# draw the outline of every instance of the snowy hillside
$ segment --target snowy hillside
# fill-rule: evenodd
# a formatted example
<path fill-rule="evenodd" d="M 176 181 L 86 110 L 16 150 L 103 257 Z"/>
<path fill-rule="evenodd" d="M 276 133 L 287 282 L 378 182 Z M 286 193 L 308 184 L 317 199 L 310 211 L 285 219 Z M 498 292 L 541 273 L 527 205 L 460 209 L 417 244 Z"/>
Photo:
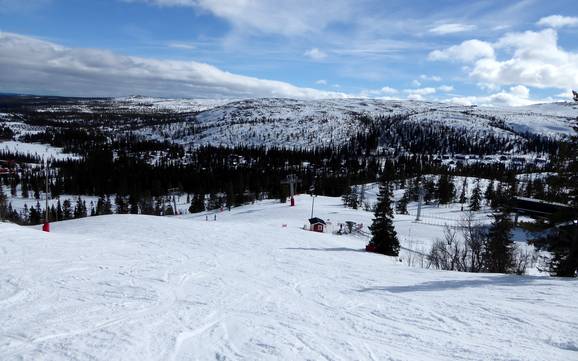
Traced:
<path fill-rule="evenodd" d="M 310 211 L 310 197 L 299 196 L 295 209 L 269 200 L 218 214 L 216 221 L 206 221 L 204 214 L 179 217 L 103 216 L 53 224 L 52 234 L 0 222 L 0 360 L 13 360 L 275 360 L 573 360 L 578 353 L 578 310 L 574 303 L 578 283 L 554 278 L 444 272 L 413 268 L 387 257 L 360 251 L 367 241 L 362 238 L 314 233 L 301 229 Z M 335 223 L 350 219 L 367 224 L 371 214 L 343 208 L 337 198 L 317 197 L 316 214 Z M 409 226 L 415 239 L 430 239 L 441 233 L 441 227 L 414 224 L 409 216 L 395 224 L 402 236 Z"/>
<path fill-rule="evenodd" d="M 467 106 L 453 104 L 415 101 L 390 101 L 374 99 L 345 99 L 301 100 L 281 98 L 263 98 L 240 100 L 212 99 L 169 99 L 134 96 L 121 98 L 85 98 L 9 97 L 3 99 L 5 112 L 0 114 L 0 126 L 7 126 L 14 132 L 16 140 L 23 135 L 37 132 L 47 129 L 40 124 L 67 127 L 73 124 L 79 127 L 95 127 L 119 135 L 126 133 L 143 135 L 146 139 L 167 141 L 192 146 L 207 145 L 224 146 L 249 145 L 281 146 L 286 148 L 345 145 L 358 134 L 364 134 L 370 131 L 370 123 L 383 130 L 389 126 L 383 123 L 383 119 L 394 119 L 396 126 L 403 127 L 419 124 L 431 129 L 454 129 L 470 139 L 483 139 L 490 135 L 523 142 L 527 133 L 556 138 L 574 134 L 571 125 L 578 117 L 578 106 L 563 102 L 516 108 L 503 107 L 499 108 Z"/>
<path fill-rule="evenodd" d="M 167 139 L 175 139 L 183 143 L 206 144 L 241 145 L 245 144 L 285 146 L 336 145 L 345 143 L 351 136 L 366 126 L 360 122 L 359 117 L 401 116 L 415 123 L 431 123 L 435 126 L 447 126 L 460 129 L 472 136 L 492 134 L 514 137 L 527 133 L 556 137 L 574 134 L 570 124 L 578 117 L 578 107 L 569 103 L 559 103 L 518 108 L 481 108 L 441 103 L 406 101 L 387 101 L 372 99 L 301 100 L 268 98 L 270 99 L 252 99 L 233 102 L 205 110 L 197 115 L 195 123 L 195 134 L 183 137 L 184 130 L 190 127 L 190 122 L 171 125 L 170 129 L 163 129 L 163 136 Z M 156 130 L 144 128 L 141 132 L 154 137 Z"/>
<path fill-rule="evenodd" d="M 232 102 L 234 100 L 218 99 L 172 99 L 136 96 L 130 96 L 132 97 L 115 98 L 112 105 L 127 110 L 129 109 L 143 111 L 173 111 L 178 113 L 187 112 L 199 112 Z"/>

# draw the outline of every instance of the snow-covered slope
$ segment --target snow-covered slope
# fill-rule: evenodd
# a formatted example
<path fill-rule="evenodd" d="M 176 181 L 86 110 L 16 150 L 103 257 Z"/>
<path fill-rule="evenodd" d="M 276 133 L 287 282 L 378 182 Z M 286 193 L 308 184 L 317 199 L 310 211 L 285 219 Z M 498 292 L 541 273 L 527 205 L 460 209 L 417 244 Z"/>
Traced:
<path fill-rule="evenodd" d="M 185 143 L 202 144 L 300 146 L 321 145 L 327 146 L 343 144 L 364 127 L 359 118 L 365 116 L 376 117 L 401 115 L 410 122 L 424 123 L 461 129 L 468 134 L 482 137 L 486 134 L 500 134 L 504 136 L 516 137 L 525 133 L 531 133 L 554 137 L 566 136 L 574 133 L 570 125 L 578 116 L 578 107 L 569 103 L 559 103 L 518 108 L 482 108 L 443 103 L 408 101 L 389 101 L 368 99 L 303 100 L 267 98 L 235 101 L 223 105 L 211 107 L 199 113 L 196 117 L 194 134 L 182 136 L 191 126 L 189 121 L 179 124 L 173 124 L 168 128 L 163 129 L 163 137 Z M 144 128 L 141 133 L 154 137 L 158 130 Z"/>
<path fill-rule="evenodd" d="M 178 99 L 160 98 L 137 96 L 132 96 L 128 97 L 116 98 L 113 101 L 113 106 L 123 109 L 129 109 L 141 111 L 173 111 L 178 113 L 189 112 L 197 112 L 209 109 L 232 102 L 234 100 L 220 99 Z"/>
<path fill-rule="evenodd" d="M 485 139 L 489 134 L 523 141 L 524 135 L 528 133 L 552 137 L 566 136 L 574 133 L 572 126 L 578 117 L 578 105 L 566 102 L 543 104 L 516 108 L 502 107 L 498 108 L 467 106 L 445 103 L 367 99 L 343 99 L 301 100 L 281 98 L 263 98 L 239 100 L 213 99 L 166 99 L 135 96 L 131 97 L 109 99 L 53 98 L 36 97 L 12 100 L 10 113 L 0 113 L 0 125 L 9 126 L 18 136 L 39 131 L 38 119 L 30 123 L 26 112 L 22 113 L 22 109 L 35 112 L 50 124 L 58 124 L 83 126 L 98 126 L 117 133 L 126 131 L 143 135 L 149 139 L 161 139 L 188 145 L 247 145 L 293 147 L 336 146 L 347 144 L 353 136 L 369 131 L 369 119 L 382 119 L 394 116 L 402 125 L 417 123 L 433 129 L 448 127 L 462 131 L 469 139 Z"/>
<path fill-rule="evenodd" d="M 309 197 L 301 196 L 295 208 L 269 201 L 217 214 L 217 221 L 205 221 L 205 215 L 178 218 L 119 215 L 90 218 L 53 224 L 52 233 L 0 223 L 0 360 L 307 360 L 572 360 L 578 353 L 578 308 L 574 302 L 578 283 L 552 278 L 442 272 L 408 267 L 390 258 L 361 252 L 365 239 L 309 232 L 301 229 L 309 213 Z M 367 219 L 366 213 L 342 208 L 338 199 L 318 197 L 315 213 L 336 222 L 352 218 Z M 419 237 L 434 236 L 428 228 L 414 231 Z"/>

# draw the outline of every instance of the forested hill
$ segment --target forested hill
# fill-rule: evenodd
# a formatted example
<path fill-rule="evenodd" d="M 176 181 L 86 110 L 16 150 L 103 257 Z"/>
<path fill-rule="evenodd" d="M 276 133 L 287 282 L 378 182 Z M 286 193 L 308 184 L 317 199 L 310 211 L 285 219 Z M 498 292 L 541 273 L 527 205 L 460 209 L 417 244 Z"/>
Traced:
<path fill-rule="evenodd" d="M 337 147 L 345 146 L 354 138 L 376 132 L 380 133 L 380 145 L 390 147 L 402 146 L 408 136 L 415 137 L 444 136 L 483 140 L 493 138 L 507 140 L 509 149 L 518 151 L 533 137 L 558 138 L 574 134 L 570 124 L 578 117 L 578 106 L 565 102 L 514 108 L 491 108 L 416 101 L 388 101 L 371 99 L 300 100 L 275 98 L 242 100 L 164 99 L 142 97 L 112 98 L 99 98 L 95 99 L 21 96 L 0 96 L 0 126 L 9 126 L 16 136 L 29 133 L 36 133 L 49 127 L 83 127 L 107 129 L 116 132 L 129 132 L 145 139 L 159 141 L 165 140 L 183 145 L 270 146 L 290 148 Z M 445 146 L 436 150 L 446 151 L 452 147 Z M 455 143 L 450 138 L 444 143 Z"/>

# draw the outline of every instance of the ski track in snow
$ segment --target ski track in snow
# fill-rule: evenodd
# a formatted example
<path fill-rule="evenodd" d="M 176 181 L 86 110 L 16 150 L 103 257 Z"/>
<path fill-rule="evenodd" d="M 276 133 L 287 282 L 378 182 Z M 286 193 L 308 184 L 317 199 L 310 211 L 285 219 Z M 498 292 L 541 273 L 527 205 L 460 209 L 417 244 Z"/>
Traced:
<path fill-rule="evenodd" d="M 578 359 L 578 307 L 575 302 L 578 286 L 577 281 L 543 277 L 456 273 L 410 268 L 388 257 L 360 252 L 366 241 L 360 238 L 308 232 L 301 229 L 310 209 L 309 196 L 299 196 L 295 208 L 269 201 L 218 214 L 217 222 L 206 222 L 203 214 L 179 217 L 118 216 L 95 217 L 53 224 L 53 232 L 48 234 L 29 228 L 0 223 L 0 360 L 396 360 L 569 360 Z M 318 197 L 316 209 L 320 216 L 367 221 L 368 213 L 342 209 L 339 199 Z M 414 225 L 413 238 L 431 238 L 436 227 Z"/>

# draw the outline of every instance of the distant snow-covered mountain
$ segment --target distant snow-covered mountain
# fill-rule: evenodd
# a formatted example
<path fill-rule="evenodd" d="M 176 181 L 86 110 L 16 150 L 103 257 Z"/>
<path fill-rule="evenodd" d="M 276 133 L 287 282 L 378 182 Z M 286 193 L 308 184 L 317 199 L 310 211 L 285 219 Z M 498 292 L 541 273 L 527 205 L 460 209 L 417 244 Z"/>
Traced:
<path fill-rule="evenodd" d="M 302 100 L 282 98 L 265 98 L 238 100 L 216 99 L 171 99 L 136 96 L 117 98 L 75 98 L 33 97 L 4 98 L 3 103 L 8 112 L 0 113 L 0 124 L 9 125 L 18 136 L 26 126 L 42 127 L 42 123 L 97 127 L 103 127 L 115 134 L 128 131 L 148 139 L 169 141 L 189 146 L 214 145 L 236 146 L 242 145 L 296 148 L 326 146 L 340 146 L 349 143 L 353 137 L 366 133 L 377 127 L 384 131 L 395 126 L 398 133 L 401 128 L 416 126 L 436 130 L 437 134 L 452 132 L 462 133 L 465 138 L 483 139 L 490 136 L 510 139 L 522 144 L 530 134 L 558 139 L 575 133 L 572 127 L 578 117 L 578 104 L 567 102 L 540 104 L 523 107 L 481 107 L 432 102 L 367 99 L 344 99 Z M 35 113 L 42 113 L 42 121 L 32 121 L 28 118 Z"/>
<path fill-rule="evenodd" d="M 518 108 L 510 107 L 492 108 L 428 102 L 406 101 L 388 101 L 373 99 L 349 99 L 303 100 L 272 98 L 231 101 L 199 102 L 184 100 L 172 100 L 167 103 L 151 100 L 151 104 L 168 104 L 182 111 L 187 108 L 198 113 L 194 118 L 162 128 L 142 128 L 141 133 L 149 136 L 175 140 L 181 143 L 237 145 L 241 144 L 279 146 L 338 145 L 346 141 L 365 126 L 359 119 L 399 116 L 407 122 L 424 123 L 461 129 L 474 135 L 495 134 L 511 137 L 518 137 L 527 133 L 553 137 L 561 137 L 573 134 L 572 123 L 578 116 L 578 106 L 570 103 L 542 104 Z M 191 127 L 195 127 L 194 132 L 188 131 Z M 200 104 L 206 108 L 201 110 Z"/>

